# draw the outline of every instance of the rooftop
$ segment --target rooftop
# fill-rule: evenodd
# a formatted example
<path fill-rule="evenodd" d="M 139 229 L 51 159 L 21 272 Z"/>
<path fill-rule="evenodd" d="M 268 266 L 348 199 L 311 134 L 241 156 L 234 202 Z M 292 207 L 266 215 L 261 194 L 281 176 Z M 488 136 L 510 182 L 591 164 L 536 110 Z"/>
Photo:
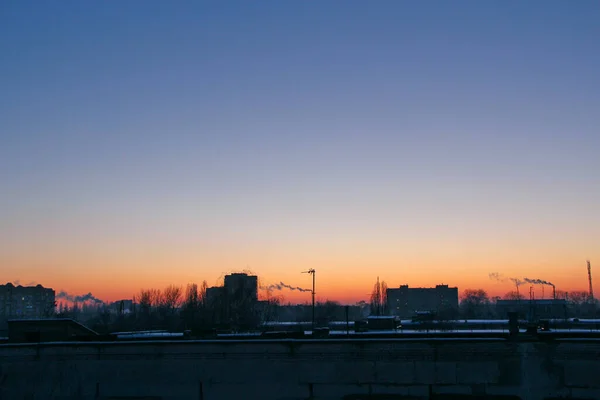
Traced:
<path fill-rule="evenodd" d="M 398 287 L 392 287 L 387 289 L 390 290 L 406 289 L 417 290 L 426 290 L 445 289 L 449 289 L 454 290 L 459 288 L 455 287 L 450 287 L 449 285 L 445 284 L 439 284 L 433 287 L 410 287 L 406 284 L 407 285 L 401 285 Z"/>
<path fill-rule="evenodd" d="M 531 303 L 538 305 L 556 305 L 558 304 L 562 305 L 567 303 L 565 299 L 536 299 L 530 300 L 528 299 L 514 300 L 497 300 L 497 305 L 517 305 L 515 304 L 527 305 Z"/>
<path fill-rule="evenodd" d="M 33 285 L 28 285 L 24 286 L 19 284 L 20 285 L 14 285 L 13 283 L 9 282 L 4 285 L 0 285 L 0 288 L 4 287 L 7 288 L 13 288 L 32 289 L 36 289 L 34 288 L 51 290 L 53 289 L 43 287 L 41 284 Z"/>

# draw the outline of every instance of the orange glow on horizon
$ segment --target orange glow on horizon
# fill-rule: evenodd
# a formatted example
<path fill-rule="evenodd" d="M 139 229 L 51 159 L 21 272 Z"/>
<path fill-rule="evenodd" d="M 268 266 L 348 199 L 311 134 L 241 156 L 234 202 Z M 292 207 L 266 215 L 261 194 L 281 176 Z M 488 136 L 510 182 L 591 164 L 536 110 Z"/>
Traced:
<path fill-rule="evenodd" d="M 184 292 L 188 283 L 202 284 L 202 280 L 186 279 L 156 279 L 148 278 L 140 280 L 134 285 L 128 280 L 96 279 L 87 281 L 50 278 L 46 280 L 35 281 L 46 287 L 51 287 L 57 292 L 64 290 L 74 295 L 82 295 L 90 292 L 95 296 L 107 302 L 117 301 L 123 299 L 130 299 L 142 289 L 151 288 L 161 289 L 172 284 L 183 287 Z M 453 281 L 424 277 L 420 279 L 406 280 L 390 279 L 380 275 L 380 281 L 385 281 L 389 288 L 397 287 L 403 284 L 407 284 L 411 287 L 432 287 L 438 284 L 447 284 L 452 287 L 458 287 L 459 295 L 466 289 L 484 289 L 491 298 L 498 296 L 503 297 L 507 292 L 515 291 L 515 285 L 507 281 L 503 282 L 491 280 L 488 276 L 465 278 L 458 278 Z M 337 301 L 343 304 L 354 304 L 360 301 L 369 301 L 370 294 L 378 276 L 370 276 L 341 283 L 324 281 L 317 276 L 316 298 L 318 302 L 329 300 Z M 311 292 L 284 290 L 271 290 L 270 295 L 281 299 L 283 304 L 299 304 L 311 302 Z M 555 282 L 558 291 L 587 291 L 587 277 L 584 273 L 579 276 L 572 275 Z M 541 285 L 533 285 L 535 298 L 541 298 L 543 291 L 546 299 L 552 297 L 552 287 L 546 286 L 543 290 Z M 299 280 L 295 281 L 289 280 L 286 283 L 310 290 L 311 284 L 309 279 L 305 284 Z M 521 294 L 528 298 L 530 284 L 523 284 L 520 288 Z M 219 278 L 207 282 L 209 286 L 216 286 Z M 259 297 L 264 298 L 267 290 L 259 289 Z M 547 277 L 546 280 L 553 281 Z M 23 279 L 22 284 L 27 280 Z"/>
<path fill-rule="evenodd" d="M 329 250 L 324 246 L 311 249 L 277 249 L 270 252 L 254 250 L 241 255 L 228 253 L 221 249 L 200 254 L 191 250 L 173 253 L 151 249 L 146 253 L 111 254 L 45 254 L 23 257 L 0 255 L 0 265 L 4 266 L 0 279 L 2 283 L 18 280 L 23 284 L 34 281 L 57 291 L 64 290 L 74 295 L 82 295 L 90 292 L 96 297 L 108 302 L 131 298 L 144 288 L 162 289 L 172 284 L 185 288 L 188 283 L 200 284 L 206 279 L 208 286 L 218 286 L 226 274 L 247 269 L 259 277 L 259 282 L 263 287 L 281 282 L 292 286 L 310 290 L 312 285 L 311 276 L 300 273 L 312 267 L 316 269 L 316 301 L 333 300 L 348 304 L 369 300 L 370 294 L 378 276 L 391 288 L 406 284 L 412 287 L 431 287 L 441 283 L 458 288 L 460 294 L 466 289 L 485 289 L 490 297 L 501 296 L 516 289 L 508 279 L 502 282 L 490 279 L 489 274 L 496 271 L 505 277 L 538 278 L 554 283 L 559 291 L 588 291 L 586 259 L 571 253 L 550 252 L 543 257 L 537 252 L 510 254 L 493 253 L 487 259 L 483 251 L 461 252 L 456 250 L 431 254 L 418 250 L 399 250 L 387 247 L 373 248 L 366 245 L 357 249 L 352 247 Z M 284 303 L 303 303 L 311 301 L 311 293 L 283 290 L 272 292 L 276 296 L 282 296 Z M 536 298 L 541 297 L 542 287 L 534 286 Z M 529 285 L 524 285 L 520 294 L 529 295 Z M 545 287 L 545 297 L 551 296 L 551 287 Z M 594 271 L 594 259 L 600 259 L 600 253 L 590 259 Z M 595 279 L 595 290 L 600 294 L 600 287 Z M 491 260 L 484 266 L 480 260 Z M 255 260 L 252 264 L 245 260 Z"/>

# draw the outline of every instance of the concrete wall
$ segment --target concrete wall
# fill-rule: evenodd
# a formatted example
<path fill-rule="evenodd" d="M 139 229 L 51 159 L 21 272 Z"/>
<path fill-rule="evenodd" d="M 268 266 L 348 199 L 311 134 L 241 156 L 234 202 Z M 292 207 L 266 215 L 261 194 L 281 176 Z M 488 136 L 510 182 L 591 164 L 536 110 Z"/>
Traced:
<path fill-rule="evenodd" d="M 249 400 L 336 399 L 356 400 L 377 399 L 398 400 L 408 398 L 433 399 L 470 398 L 439 396 L 445 394 L 480 395 L 472 398 L 510 399 L 499 395 L 515 395 L 524 400 L 540 400 L 554 397 L 600 399 L 600 341 L 591 340 L 517 343 L 500 340 L 420 340 L 382 339 L 378 340 L 329 340 L 168 342 L 78 343 L 0 346 L 0 399 L 188 399 L 201 400 L 240 399 Z"/>

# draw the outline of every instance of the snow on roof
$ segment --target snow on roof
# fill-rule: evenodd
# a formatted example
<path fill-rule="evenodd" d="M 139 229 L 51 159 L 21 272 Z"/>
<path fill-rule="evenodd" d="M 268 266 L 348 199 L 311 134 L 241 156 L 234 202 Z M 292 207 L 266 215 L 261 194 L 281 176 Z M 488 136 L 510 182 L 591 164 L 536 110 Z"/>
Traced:
<path fill-rule="evenodd" d="M 231 333 L 221 334 L 217 334 L 217 337 L 234 337 L 253 336 L 261 336 L 261 333 L 259 332 L 254 332 L 250 333 Z"/>
<path fill-rule="evenodd" d="M 182 337 L 185 335 L 182 333 L 156 332 L 152 333 L 151 332 L 147 332 L 145 333 L 139 333 L 119 334 L 118 333 L 117 338 L 140 338 L 138 339 L 147 338 L 170 337 Z"/>
<path fill-rule="evenodd" d="M 487 324 L 502 323 L 506 323 L 506 325 L 509 321 L 508 319 L 504 320 L 500 320 L 482 319 L 470 319 L 468 320 L 462 320 L 450 321 L 454 323 L 470 324 L 468 323 L 479 324 Z"/>
<path fill-rule="evenodd" d="M 114 332 L 111 334 L 116 335 L 124 335 L 139 334 L 158 333 L 166 333 L 169 331 L 163 330 L 143 330 L 141 331 L 136 331 Z"/>

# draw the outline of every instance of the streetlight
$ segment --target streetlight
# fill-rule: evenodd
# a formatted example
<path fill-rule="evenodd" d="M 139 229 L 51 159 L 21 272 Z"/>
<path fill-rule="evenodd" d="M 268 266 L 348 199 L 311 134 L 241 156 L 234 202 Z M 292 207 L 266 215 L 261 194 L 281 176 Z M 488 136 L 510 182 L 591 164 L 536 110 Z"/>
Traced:
<path fill-rule="evenodd" d="M 307 273 L 312 275 L 312 331 L 314 334 L 315 322 L 315 274 L 316 270 L 311 268 L 307 271 L 303 271 L 302 273 Z"/>

